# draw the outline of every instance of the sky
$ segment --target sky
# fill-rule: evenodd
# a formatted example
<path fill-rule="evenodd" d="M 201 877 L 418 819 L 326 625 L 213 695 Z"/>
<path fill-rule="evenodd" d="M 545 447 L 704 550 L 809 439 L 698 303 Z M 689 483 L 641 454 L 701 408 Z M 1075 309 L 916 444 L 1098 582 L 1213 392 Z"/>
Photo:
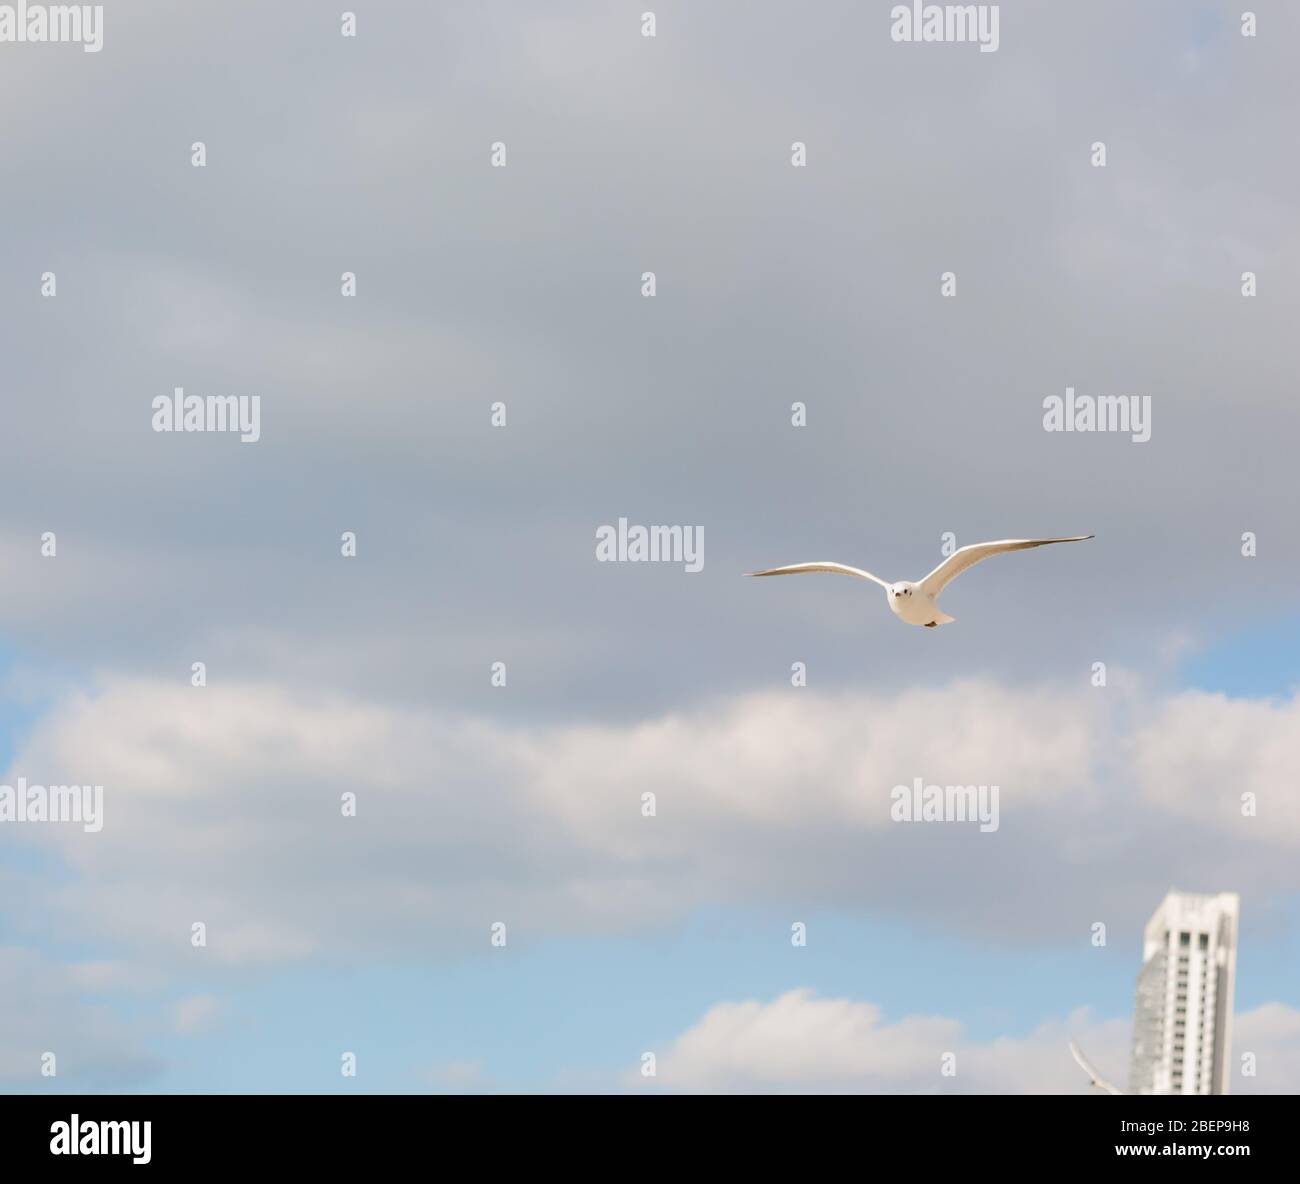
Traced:
<path fill-rule="evenodd" d="M 1234 1037 L 1234 1092 L 1300 1092 L 1300 728 L 1295 366 L 1300 257 L 1294 117 L 1300 10 L 1260 0 L 1257 36 L 1242 37 L 1239 4 L 1001 3 L 999 45 L 894 42 L 886 2 L 353 2 L 357 35 L 345 38 L 338 4 L 108 2 L 100 49 L 0 43 L 0 394 L 0 784 L 103 784 L 104 827 L 0 822 L 0 1084 L 4 1092 L 1088 1092 L 1067 1041 L 1123 1083 L 1143 926 L 1168 889 L 1241 894 Z M 746 581 L 752 569 L 825 558 L 915 580 L 943 559 L 945 543 L 1078 534 L 1094 540 L 991 559 L 943 593 L 951 626 L 904 628 L 869 583 L 827 576 Z M 999 828 L 892 822 L 889 792 L 914 782 L 999 786 Z M 153 401 L 174 391 L 261 399 L 261 437 L 153 431 Z M 704 564 L 598 562 L 595 532 L 620 520 L 695 528 Z M 1149 398 L 1151 436 L 1044 430 L 1044 400 L 1065 394 Z"/>

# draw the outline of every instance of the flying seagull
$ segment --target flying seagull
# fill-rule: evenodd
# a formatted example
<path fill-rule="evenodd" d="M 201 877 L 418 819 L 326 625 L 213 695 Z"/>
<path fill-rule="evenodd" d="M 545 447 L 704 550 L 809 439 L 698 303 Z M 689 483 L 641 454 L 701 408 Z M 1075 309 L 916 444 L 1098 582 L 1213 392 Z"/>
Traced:
<path fill-rule="evenodd" d="M 933 627 L 956 620 L 939 610 L 937 597 L 946 585 L 971 566 L 992 555 L 1057 543 L 1084 541 L 1094 535 L 1058 538 L 1002 540 L 969 545 L 957 550 L 920 581 L 903 581 L 889 583 L 864 570 L 835 562 L 824 561 L 796 564 L 748 573 L 752 576 L 772 576 L 816 572 L 828 572 L 855 576 L 873 581 L 885 588 L 889 607 L 899 619 L 908 624 Z"/>
<path fill-rule="evenodd" d="M 1070 1041 L 1069 1048 L 1071 1053 L 1075 1060 L 1088 1076 L 1090 1080 L 1090 1084 L 1110 1094 L 1123 1096 L 1123 1092 L 1100 1077 L 1094 1068 L 1074 1043 Z"/>

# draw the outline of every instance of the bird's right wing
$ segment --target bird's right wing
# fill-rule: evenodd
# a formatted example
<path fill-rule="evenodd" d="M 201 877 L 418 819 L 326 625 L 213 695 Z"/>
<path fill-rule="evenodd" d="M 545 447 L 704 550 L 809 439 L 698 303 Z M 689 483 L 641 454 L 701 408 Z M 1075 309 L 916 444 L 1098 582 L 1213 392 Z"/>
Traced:
<path fill-rule="evenodd" d="M 1122 1091 L 1118 1089 L 1100 1077 L 1092 1066 L 1074 1043 L 1070 1042 L 1069 1047 L 1073 1057 L 1088 1076 L 1091 1084 L 1113 1095 L 1122 1095 Z"/>
<path fill-rule="evenodd" d="M 885 588 L 890 588 L 889 584 L 865 570 L 829 561 L 817 561 L 746 573 L 752 576 L 773 576 L 814 572 L 825 572 L 855 576 L 873 581 Z"/>
<path fill-rule="evenodd" d="M 1090 535 L 1036 539 L 1008 539 L 969 545 L 959 549 L 945 559 L 920 582 L 923 592 L 931 596 L 937 596 L 945 586 L 968 568 L 992 555 L 1065 542 L 1084 541 L 1094 536 Z"/>

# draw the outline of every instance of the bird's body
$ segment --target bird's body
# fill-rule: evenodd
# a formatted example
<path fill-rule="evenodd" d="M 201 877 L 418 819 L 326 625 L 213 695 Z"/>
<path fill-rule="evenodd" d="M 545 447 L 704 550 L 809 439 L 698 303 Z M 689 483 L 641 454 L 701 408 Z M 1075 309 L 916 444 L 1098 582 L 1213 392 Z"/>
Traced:
<path fill-rule="evenodd" d="M 904 623 L 929 627 L 950 623 L 955 619 L 942 611 L 937 604 L 938 595 L 948 583 L 972 565 L 994 554 L 1063 542 L 1084 541 L 1093 535 L 1042 539 L 1026 539 L 1004 540 L 970 545 L 957 550 L 920 581 L 901 581 L 889 583 L 864 570 L 831 561 L 821 561 L 797 564 L 748 573 L 753 576 L 767 576 L 821 572 L 851 575 L 872 581 L 884 587 L 891 611 Z"/>
<path fill-rule="evenodd" d="M 922 585 L 907 581 L 901 581 L 890 586 L 887 590 L 887 599 L 891 610 L 902 622 L 913 625 L 934 626 L 951 622 L 955 619 L 941 612 L 936 604 L 934 594 L 927 594 Z"/>

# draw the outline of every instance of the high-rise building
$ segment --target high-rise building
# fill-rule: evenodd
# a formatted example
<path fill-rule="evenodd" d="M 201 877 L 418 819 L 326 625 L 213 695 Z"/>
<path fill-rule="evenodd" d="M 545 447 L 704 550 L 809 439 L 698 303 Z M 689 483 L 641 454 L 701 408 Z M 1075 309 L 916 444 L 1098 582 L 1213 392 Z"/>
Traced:
<path fill-rule="evenodd" d="M 1226 1094 L 1229 1089 L 1229 1064 L 1239 902 L 1238 894 L 1198 895 L 1171 891 L 1153 914 L 1144 931 L 1143 965 L 1137 979 L 1130 1088 L 1136 1094 Z"/>

